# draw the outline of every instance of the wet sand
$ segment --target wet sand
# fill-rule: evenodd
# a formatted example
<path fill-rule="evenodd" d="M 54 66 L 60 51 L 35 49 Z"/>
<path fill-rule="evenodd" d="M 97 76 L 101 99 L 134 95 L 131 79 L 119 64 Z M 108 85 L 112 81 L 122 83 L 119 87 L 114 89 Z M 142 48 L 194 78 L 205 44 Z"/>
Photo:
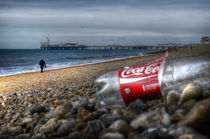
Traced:
<path fill-rule="evenodd" d="M 149 56 L 138 57 L 120 60 L 118 60 L 107 62 L 97 64 L 93 64 L 81 66 L 77 66 L 66 68 L 53 70 L 49 70 L 42 72 L 44 73 L 37 72 L 15 75 L 0 77 L 0 93 L 4 93 L 5 94 L 14 92 L 18 91 L 22 91 L 35 90 L 35 91 L 44 90 L 50 87 L 60 87 L 64 86 L 68 88 L 70 88 L 73 86 L 85 86 L 84 82 L 88 81 L 88 82 L 92 87 L 95 79 L 102 74 L 110 71 L 117 70 L 121 69 L 126 66 L 136 66 L 144 64 L 161 57 L 164 55 L 164 52 L 161 53 L 159 53 L 153 54 Z M 178 58 L 198 56 L 205 55 L 210 55 L 210 45 L 203 45 L 201 46 L 195 46 L 191 49 L 190 47 L 182 48 L 175 50 L 169 50 L 169 55 L 168 59 L 174 59 Z M 85 94 L 80 94 L 83 95 Z"/>

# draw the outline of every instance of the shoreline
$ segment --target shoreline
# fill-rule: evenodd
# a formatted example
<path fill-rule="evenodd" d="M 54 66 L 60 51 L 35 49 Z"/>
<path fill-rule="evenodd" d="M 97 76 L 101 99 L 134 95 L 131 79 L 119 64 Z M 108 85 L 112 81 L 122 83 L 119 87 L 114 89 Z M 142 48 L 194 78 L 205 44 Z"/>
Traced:
<path fill-rule="evenodd" d="M 79 80 L 78 81 L 80 85 L 83 86 L 84 79 L 89 79 L 92 85 L 94 84 L 94 80 L 103 73 L 115 70 L 119 70 L 126 66 L 130 66 L 131 67 L 135 66 L 139 66 L 150 62 L 163 56 L 165 52 L 159 52 L 149 55 L 150 56 L 145 56 L 135 57 L 117 60 L 110 61 L 99 63 L 84 65 L 75 66 L 58 69 L 54 69 L 45 71 L 43 73 L 37 72 L 32 72 L 20 74 L 5 76 L 1 76 L 0 79 L 0 94 L 6 94 L 19 91 L 35 90 L 39 91 L 40 90 L 45 90 L 51 86 L 55 87 L 64 84 L 70 88 L 72 87 L 71 83 L 75 84 L 74 83 L 75 80 Z M 180 48 L 176 50 L 170 50 L 168 59 L 175 59 L 180 58 L 197 56 L 206 55 L 210 55 L 210 45 L 206 45 L 202 46 L 196 46 L 191 49 L 190 47 Z"/>
<path fill-rule="evenodd" d="M 68 138 L 101 138 L 106 137 L 111 133 L 112 137 L 133 138 L 146 138 L 150 137 L 165 138 L 193 137 L 198 138 L 210 137 L 209 128 L 210 97 L 210 93 L 197 91 L 197 96 L 193 90 L 190 94 L 194 97 L 189 97 L 189 91 L 186 95 L 181 95 L 179 101 L 172 95 L 164 96 L 160 98 L 147 101 L 140 99 L 134 101 L 127 107 L 123 106 L 116 108 L 110 106 L 102 105 L 96 94 L 96 87 L 94 83 L 95 79 L 101 75 L 107 72 L 121 69 L 126 66 L 133 67 L 143 65 L 164 56 L 164 53 L 157 53 L 150 56 L 139 57 L 121 60 L 118 60 L 95 64 L 45 71 L 43 73 L 37 72 L 1 77 L 0 78 L 0 138 L 12 138 L 16 136 L 19 138 Z M 210 55 L 210 44 L 208 47 L 186 48 L 176 50 L 170 50 L 168 59 L 174 59 Z M 182 101 L 184 96 L 187 98 L 186 102 Z M 205 127 L 205 130 L 198 128 L 196 127 Z M 155 127 L 155 132 L 150 132 L 152 128 L 153 131 Z M 180 100 L 183 104 L 179 105 Z M 196 88 L 195 90 L 201 90 Z M 118 127 L 117 125 L 123 125 Z"/>
<path fill-rule="evenodd" d="M 62 69 L 76 67 L 84 66 L 89 65 L 93 65 L 106 63 L 115 61 L 128 60 L 126 59 L 138 58 L 152 55 L 154 54 L 148 54 L 150 55 L 137 56 L 133 56 L 125 58 L 118 58 L 110 60 L 100 62 L 92 63 L 82 64 L 78 65 L 74 65 L 60 68 L 51 69 L 43 70 L 45 71 L 49 71 Z M 14 74 L 4 75 L 0 75 L 0 79 L 2 77 L 12 76 L 25 74 L 36 73 L 40 72 L 40 70 L 38 71 L 32 71 L 21 73 Z M 165 52 L 160 52 L 163 53 Z M 157 53 L 159 53 L 158 51 Z"/>

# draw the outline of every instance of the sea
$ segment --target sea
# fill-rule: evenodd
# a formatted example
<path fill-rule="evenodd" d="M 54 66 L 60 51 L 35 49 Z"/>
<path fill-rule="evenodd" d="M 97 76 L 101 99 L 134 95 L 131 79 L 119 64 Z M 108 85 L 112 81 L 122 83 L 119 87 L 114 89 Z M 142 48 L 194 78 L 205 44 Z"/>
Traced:
<path fill-rule="evenodd" d="M 68 67 L 98 63 L 115 60 L 133 57 L 148 55 L 153 51 L 149 50 L 51 50 L 29 49 L 0 49 L 0 76 L 5 76 L 18 74 L 32 72 L 40 71 L 39 62 L 42 58 L 43 59 L 45 60 L 47 66 L 44 70 L 58 69 Z"/>

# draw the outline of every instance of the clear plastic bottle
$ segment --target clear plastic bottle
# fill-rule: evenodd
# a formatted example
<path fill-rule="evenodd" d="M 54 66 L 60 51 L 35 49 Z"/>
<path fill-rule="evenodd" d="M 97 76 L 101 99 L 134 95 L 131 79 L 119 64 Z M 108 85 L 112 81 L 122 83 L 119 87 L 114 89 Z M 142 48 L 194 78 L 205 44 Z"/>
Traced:
<path fill-rule="evenodd" d="M 196 82 L 200 84 L 205 90 L 210 90 L 210 56 L 206 56 L 186 58 L 173 60 L 166 60 L 167 54 L 162 58 L 145 65 L 132 68 L 128 69 L 128 68 L 118 71 L 114 71 L 106 73 L 97 78 L 95 82 L 97 89 L 97 95 L 101 101 L 101 104 L 104 104 L 112 106 L 122 106 L 127 105 L 134 100 L 138 98 L 145 99 L 152 99 L 161 96 L 165 96 L 170 90 L 174 90 L 181 93 L 188 83 L 192 82 Z"/>
<path fill-rule="evenodd" d="M 189 82 L 194 82 L 198 83 L 202 86 L 204 90 L 210 90 L 210 56 L 202 56 L 198 57 L 193 57 L 180 59 L 172 60 L 166 60 L 163 64 L 163 68 L 162 66 L 159 72 L 159 78 L 160 82 L 161 92 L 163 96 L 167 95 L 167 94 L 170 90 L 174 90 L 180 93 L 183 91 L 187 84 L 191 83 Z"/>

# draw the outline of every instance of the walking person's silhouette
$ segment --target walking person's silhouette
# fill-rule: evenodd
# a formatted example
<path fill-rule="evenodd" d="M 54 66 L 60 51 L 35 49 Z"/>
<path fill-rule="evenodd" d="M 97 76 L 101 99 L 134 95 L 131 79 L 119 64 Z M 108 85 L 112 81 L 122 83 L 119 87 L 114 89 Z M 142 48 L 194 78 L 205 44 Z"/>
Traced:
<path fill-rule="evenodd" d="M 39 63 L 41 70 L 40 72 L 43 72 L 43 68 L 46 67 L 46 64 L 44 60 L 42 58 Z"/>

